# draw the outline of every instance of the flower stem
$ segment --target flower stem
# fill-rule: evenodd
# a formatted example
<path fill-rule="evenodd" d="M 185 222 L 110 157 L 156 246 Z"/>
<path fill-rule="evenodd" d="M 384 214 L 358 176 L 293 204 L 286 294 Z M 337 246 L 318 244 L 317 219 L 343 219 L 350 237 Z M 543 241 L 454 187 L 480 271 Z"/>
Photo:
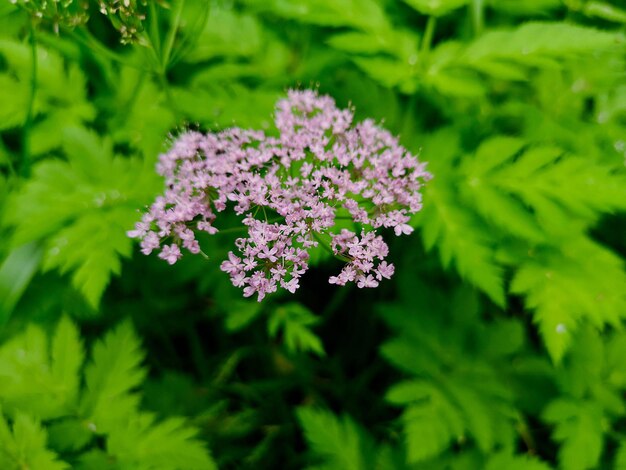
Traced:
<path fill-rule="evenodd" d="M 184 5 L 184 0 L 178 0 L 176 3 L 176 7 L 174 19 L 173 23 L 171 24 L 165 39 L 165 46 L 162 53 L 161 62 L 161 67 L 163 71 L 167 70 L 169 64 L 174 43 L 181 19 L 183 9 Z"/>
<path fill-rule="evenodd" d="M 479 36 L 482 32 L 484 25 L 484 0 L 472 0 L 471 8 L 472 16 L 472 22 L 475 36 Z"/>
<path fill-rule="evenodd" d="M 423 38 L 421 44 L 421 51 L 423 56 L 425 56 L 429 53 L 431 46 L 433 38 L 436 25 L 436 16 L 429 16 Z"/>
<path fill-rule="evenodd" d="M 28 176 L 30 169 L 31 152 L 30 143 L 30 137 L 31 129 L 34 117 L 34 110 L 37 87 L 38 64 L 37 53 L 37 42 L 35 29 L 32 19 L 29 23 L 29 39 L 31 55 L 31 71 L 30 90 L 28 99 L 27 112 L 22 134 L 21 171 L 22 176 Z"/>
<path fill-rule="evenodd" d="M 320 235 L 319 233 L 315 232 L 311 232 L 315 239 L 322 247 L 324 249 L 328 252 L 335 258 L 344 262 L 349 262 L 353 261 L 351 259 L 341 255 L 335 253 L 332 249 L 327 243 Z"/>

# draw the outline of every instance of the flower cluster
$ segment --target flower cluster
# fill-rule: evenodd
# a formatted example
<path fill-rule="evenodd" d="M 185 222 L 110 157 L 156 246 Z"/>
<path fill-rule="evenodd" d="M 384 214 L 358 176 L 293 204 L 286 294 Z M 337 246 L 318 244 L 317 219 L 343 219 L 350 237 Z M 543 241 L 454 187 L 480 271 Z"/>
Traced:
<path fill-rule="evenodd" d="M 61 26 L 72 28 L 86 23 L 89 19 L 89 0 L 8 0 L 13 4 L 17 5 L 27 11 L 38 21 L 44 21 L 51 24 L 57 34 Z M 98 0 L 99 12 L 108 17 L 113 27 L 117 29 L 121 36 L 121 42 L 125 44 L 142 42 L 141 34 L 144 30 L 143 24 L 146 18 L 146 10 L 148 6 L 148 0 Z M 168 6 L 164 0 L 152 0 L 163 6 Z"/>
<path fill-rule="evenodd" d="M 60 25 L 66 26 L 72 28 L 87 22 L 88 18 L 88 14 L 89 2 L 85 0 L 8 0 L 13 4 L 17 5 L 29 12 L 37 21 L 45 21 L 52 24 L 54 30 L 58 33 Z"/>
<path fill-rule="evenodd" d="M 377 286 L 380 280 L 393 276 L 394 266 L 384 261 L 390 250 L 377 229 L 393 229 L 396 235 L 409 234 L 414 230 L 408 223 L 411 215 L 421 209 L 421 185 L 431 177 L 422 163 L 399 144 L 396 138 L 370 120 L 354 124 L 352 111 L 338 109 L 332 98 L 308 91 L 289 91 L 287 99 L 278 102 L 274 124 L 281 133 L 276 137 L 257 131 L 232 128 L 219 133 L 204 134 L 193 131 L 183 133 L 160 159 L 157 170 L 166 180 L 167 189 L 153 204 L 129 236 L 141 239 L 141 247 L 144 255 L 159 249 L 159 257 L 173 264 L 182 256 L 181 247 L 192 253 L 200 252 L 196 231 L 216 234 L 216 215 L 230 207 L 241 217 L 248 236 L 236 240 L 237 253 L 231 252 L 221 266 L 235 286 L 243 288 L 244 296 L 258 295 L 259 300 L 281 287 L 293 293 L 299 287 L 299 279 L 308 269 L 309 249 L 322 244 L 346 264 L 339 274 L 330 278 L 328 282 L 341 285 L 354 281 L 360 288 Z M 334 229 L 341 218 L 361 227 L 361 234 L 345 229 Z"/>
<path fill-rule="evenodd" d="M 140 33 L 144 30 L 143 25 L 145 18 L 145 11 L 149 0 L 98 0 L 100 11 L 103 15 L 108 16 L 112 25 L 121 33 L 121 42 L 124 44 L 138 42 Z"/>

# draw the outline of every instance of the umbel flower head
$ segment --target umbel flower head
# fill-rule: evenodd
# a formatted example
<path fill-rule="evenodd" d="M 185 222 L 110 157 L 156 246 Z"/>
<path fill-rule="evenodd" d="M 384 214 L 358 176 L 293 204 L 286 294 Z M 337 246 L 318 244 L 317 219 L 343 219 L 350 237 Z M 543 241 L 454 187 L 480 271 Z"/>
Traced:
<path fill-rule="evenodd" d="M 29 12 L 37 21 L 45 21 L 51 24 L 58 34 L 60 24 L 71 28 L 86 23 L 88 19 L 88 14 L 89 2 L 86 0 L 8 0 L 13 4 L 17 5 Z"/>
<path fill-rule="evenodd" d="M 157 170 L 165 179 L 167 190 L 158 197 L 129 236 L 141 239 L 141 250 L 146 255 L 157 249 L 161 258 L 172 264 L 181 258 L 183 249 L 196 255 L 200 250 L 196 232 L 218 233 L 215 223 L 220 212 L 231 209 L 240 217 L 248 236 L 236 239 L 235 248 L 220 265 L 235 286 L 243 288 L 244 296 L 258 295 L 259 301 L 280 287 L 293 293 L 298 289 L 300 279 L 309 267 L 309 250 L 322 242 L 345 264 L 338 274 L 330 277 L 329 282 L 340 286 L 354 281 L 359 288 L 376 287 L 383 278 L 391 278 L 395 266 L 385 261 L 389 250 L 379 231 L 385 227 L 399 236 L 411 234 L 410 216 L 422 208 L 420 188 L 431 176 L 417 158 L 400 145 L 396 137 L 369 120 L 354 124 L 351 110 L 337 108 L 332 98 L 306 90 L 289 92 L 287 98 L 277 102 L 275 124 L 280 133 L 277 138 L 260 131 L 231 128 L 218 133 L 186 132 L 179 136 L 167 153 L 161 155 Z M 339 229 L 335 226 L 340 219 L 349 219 L 358 230 Z"/>

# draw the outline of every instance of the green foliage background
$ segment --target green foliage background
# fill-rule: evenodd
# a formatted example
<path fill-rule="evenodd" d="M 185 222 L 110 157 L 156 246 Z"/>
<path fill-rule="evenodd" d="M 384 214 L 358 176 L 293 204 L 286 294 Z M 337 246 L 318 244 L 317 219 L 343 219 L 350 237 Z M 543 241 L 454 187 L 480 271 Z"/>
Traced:
<path fill-rule="evenodd" d="M 121 15 L 102 16 L 93 1 L 88 23 L 70 28 L 63 16 L 38 18 L 32 13 L 44 2 L 0 1 L 0 469 L 258 469 L 561 469 L 626 468 L 626 271 L 626 10 L 620 0 L 263 0 L 131 2 L 145 16 L 131 45 L 120 43 Z M 209 259 L 187 256 L 172 268 L 154 257 L 143 257 L 125 233 L 163 187 L 153 168 L 159 153 L 182 128 L 214 130 L 233 125 L 271 129 L 273 104 L 291 87 L 313 87 L 332 95 L 341 106 L 354 105 L 358 118 L 372 117 L 400 136 L 403 144 L 422 157 L 435 177 L 425 189 L 424 209 L 413 221 L 417 232 L 401 240 L 389 236 L 396 277 L 371 292 L 328 285 L 327 276 L 340 267 L 320 250 L 298 294 L 278 294 L 261 303 L 244 299 L 218 267 L 235 238 L 222 234 L 202 242 Z"/>

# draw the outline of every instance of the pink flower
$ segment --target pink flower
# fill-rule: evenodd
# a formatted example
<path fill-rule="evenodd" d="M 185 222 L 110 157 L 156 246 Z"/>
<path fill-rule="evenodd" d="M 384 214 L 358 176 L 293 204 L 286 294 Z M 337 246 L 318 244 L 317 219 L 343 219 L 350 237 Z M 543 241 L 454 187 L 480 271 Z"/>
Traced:
<path fill-rule="evenodd" d="M 247 235 L 235 240 L 235 249 L 220 266 L 236 287 L 241 287 L 246 298 L 256 294 L 259 301 L 280 287 L 294 293 L 299 287 L 299 279 L 309 268 L 309 250 L 319 244 L 319 240 L 330 238 L 330 249 L 347 262 L 338 275 L 329 277 L 329 283 L 341 285 L 356 281 L 358 287 L 376 287 L 379 281 L 393 276 L 394 267 L 385 261 L 390 248 L 376 231 L 382 228 L 393 228 L 396 235 L 409 235 L 414 230 L 408 223 L 411 216 L 422 208 L 421 187 L 432 176 L 425 171 L 425 165 L 398 143 L 398 139 L 370 120 L 354 124 L 352 111 L 337 108 L 333 99 L 310 90 L 292 91 L 276 104 L 275 123 L 280 134 L 276 138 L 259 131 L 232 128 L 216 133 L 184 132 L 174 142 L 168 152 L 160 156 L 157 171 L 165 178 L 166 188 L 128 236 L 141 239 L 141 251 L 147 255 L 165 243 L 158 256 L 172 264 L 182 257 L 181 247 L 192 253 L 201 252 L 196 233 L 203 232 L 213 235 L 219 230 L 213 225 L 220 213 L 230 208 L 240 216 Z M 334 227 L 337 217 L 348 218 L 359 227 L 360 233 Z"/>
<path fill-rule="evenodd" d="M 167 245 L 162 248 L 161 252 L 158 256 L 166 261 L 171 265 L 175 264 L 177 260 L 181 258 L 182 255 L 179 248 L 177 244 L 170 244 L 172 245 Z"/>

